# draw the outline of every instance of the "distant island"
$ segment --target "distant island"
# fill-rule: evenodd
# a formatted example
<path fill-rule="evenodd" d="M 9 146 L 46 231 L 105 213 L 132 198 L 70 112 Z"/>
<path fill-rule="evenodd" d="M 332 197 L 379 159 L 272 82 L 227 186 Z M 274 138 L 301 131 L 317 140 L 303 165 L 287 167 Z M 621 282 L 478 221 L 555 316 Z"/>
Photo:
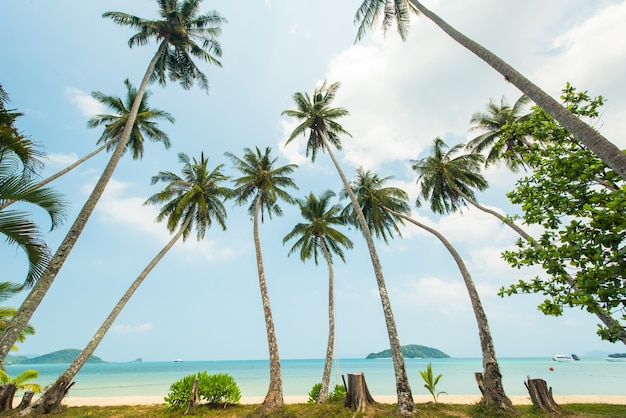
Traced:
<path fill-rule="evenodd" d="M 425 346 L 420 345 L 410 344 L 401 347 L 402 354 L 406 358 L 450 358 L 450 356 L 441 351 L 437 349 Z M 377 353 L 371 353 L 367 355 L 366 359 L 370 359 L 391 358 L 391 350 L 387 349 Z"/>
<path fill-rule="evenodd" d="M 81 350 L 75 349 L 63 349 L 44 355 L 31 358 L 23 356 L 19 356 L 7 355 L 5 362 L 7 364 L 42 364 L 65 363 L 71 363 L 80 354 Z M 89 363 L 106 363 L 101 358 L 91 355 L 87 361 Z"/>

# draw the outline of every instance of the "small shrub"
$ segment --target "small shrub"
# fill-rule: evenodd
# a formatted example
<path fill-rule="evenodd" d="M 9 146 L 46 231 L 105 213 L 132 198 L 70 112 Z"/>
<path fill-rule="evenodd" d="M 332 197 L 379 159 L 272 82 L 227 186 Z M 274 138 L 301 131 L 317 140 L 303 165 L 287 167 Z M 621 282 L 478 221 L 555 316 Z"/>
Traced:
<path fill-rule="evenodd" d="M 240 391 L 234 379 L 229 374 L 218 374 L 210 375 L 205 371 L 186 376 L 172 384 L 168 394 L 164 399 L 170 408 L 175 410 L 186 409 L 190 398 L 194 380 L 198 378 L 198 396 L 199 402 L 204 402 L 211 405 L 222 405 L 237 404 L 241 397 Z"/>
<path fill-rule="evenodd" d="M 439 394 L 447 392 L 437 392 L 436 387 L 439 381 L 442 376 L 442 374 L 437 375 L 436 377 L 434 376 L 431 363 L 429 363 L 426 370 L 420 371 L 420 374 L 424 381 L 425 382 L 424 387 L 430 392 L 433 397 L 435 403 L 437 402 Z"/>
<path fill-rule="evenodd" d="M 344 385 L 335 385 L 334 389 L 329 393 L 328 400 L 331 401 L 338 401 L 343 399 L 346 395 L 346 391 Z M 309 395 L 308 403 L 313 404 L 311 403 L 316 403 L 319 397 L 319 393 L 321 389 L 321 383 L 316 383 L 312 388 L 308 395 Z"/>

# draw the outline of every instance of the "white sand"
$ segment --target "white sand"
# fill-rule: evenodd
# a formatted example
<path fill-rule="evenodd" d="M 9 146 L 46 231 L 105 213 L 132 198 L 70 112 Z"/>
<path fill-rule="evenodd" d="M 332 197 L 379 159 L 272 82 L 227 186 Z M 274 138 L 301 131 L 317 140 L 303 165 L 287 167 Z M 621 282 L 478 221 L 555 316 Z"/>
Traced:
<path fill-rule="evenodd" d="M 142 405 L 159 404 L 163 403 L 163 397 L 157 396 L 101 397 L 75 397 L 69 396 L 64 399 L 63 404 L 70 406 L 101 406 L 124 405 Z M 554 395 L 554 399 L 558 404 L 577 403 L 592 403 L 621 404 L 626 405 L 626 396 L 581 395 Z M 476 395 L 451 395 L 441 394 L 438 401 L 442 403 L 461 404 L 472 404 L 480 401 L 480 396 Z M 306 403 L 308 399 L 307 395 L 300 396 L 284 396 L 285 403 Z M 508 396 L 515 405 L 531 404 L 529 396 Z M 257 397 L 245 397 L 241 399 L 241 404 L 261 404 L 264 398 L 262 395 Z M 397 400 L 395 396 L 373 396 L 377 402 L 384 403 L 395 403 Z M 432 397 L 428 395 L 416 395 L 414 398 L 416 403 L 424 403 L 432 401 Z M 15 402 L 20 402 L 17 398 Z"/>

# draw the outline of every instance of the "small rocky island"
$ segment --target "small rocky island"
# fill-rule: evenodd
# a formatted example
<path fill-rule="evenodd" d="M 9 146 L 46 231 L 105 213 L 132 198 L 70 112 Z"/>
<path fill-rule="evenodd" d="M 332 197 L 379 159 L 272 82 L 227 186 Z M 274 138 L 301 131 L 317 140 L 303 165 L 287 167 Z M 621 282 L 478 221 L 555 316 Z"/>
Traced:
<path fill-rule="evenodd" d="M 443 352 L 437 349 L 430 347 L 419 345 L 413 344 L 401 346 L 402 355 L 406 358 L 450 358 L 450 356 Z M 391 350 L 387 349 L 377 353 L 371 353 L 367 355 L 366 359 L 372 359 L 391 358 Z"/>

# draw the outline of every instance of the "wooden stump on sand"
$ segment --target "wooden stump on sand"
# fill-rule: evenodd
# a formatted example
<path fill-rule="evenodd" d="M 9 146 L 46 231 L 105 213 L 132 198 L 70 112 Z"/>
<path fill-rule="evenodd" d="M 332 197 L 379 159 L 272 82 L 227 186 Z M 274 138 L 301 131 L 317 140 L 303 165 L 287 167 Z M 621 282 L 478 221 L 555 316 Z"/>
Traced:
<path fill-rule="evenodd" d="M 21 401 L 17 408 L 18 410 L 22 410 L 30 406 L 34 393 L 33 391 L 26 391 L 22 397 Z"/>
<path fill-rule="evenodd" d="M 187 409 L 184 413 L 184 415 L 188 415 L 190 413 L 194 411 L 198 403 L 198 389 L 199 379 L 195 378 L 193 383 L 190 397 Z"/>
<path fill-rule="evenodd" d="M 536 408 L 544 412 L 552 413 L 561 411 L 561 407 L 554 401 L 552 393 L 552 387 L 548 388 L 546 381 L 542 379 L 532 379 L 528 378 L 524 383 L 527 388 L 533 404 Z"/>
<path fill-rule="evenodd" d="M 363 412 L 367 409 L 368 405 L 375 403 L 375 402 L 367 387 L 363 373 L 355 373 L 353 374 L 348 374 L 348 382 L 346 395 L 346 399 L 344 405 L 351 408 L 353 411 Z"/>

